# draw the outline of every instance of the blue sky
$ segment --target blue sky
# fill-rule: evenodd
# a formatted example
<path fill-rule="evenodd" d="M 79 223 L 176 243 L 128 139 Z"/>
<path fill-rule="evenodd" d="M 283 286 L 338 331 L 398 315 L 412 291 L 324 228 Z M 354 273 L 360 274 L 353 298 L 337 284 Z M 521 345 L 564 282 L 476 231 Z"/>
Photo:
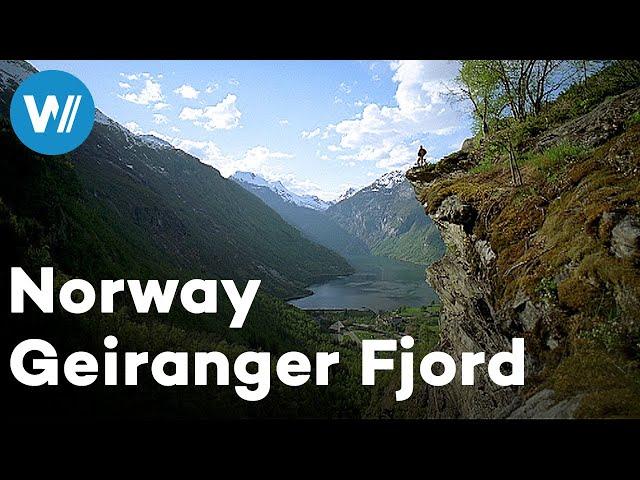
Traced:
<path fill-rule="evenodd" d="M 333 199 L 350 187 L 363 187 L 388 171 L 405 168 L 414 161 L 420 143 L 427 148 L 429 157 L 435 160 L 457 149 L 470 134 L 470 118 L 464 105 L 451 103 L 446 95 L 457 72 L 457 62 L 436 61 L 42 61 L 32 60 L 38 70 L 61 69 L 76 75 L 89 87 L 98 109 L 136 133 L 152 133 L 191 153 L 228 176 L 237 170 L 253 171 L 271 180 L 279 179 L 296 193 L 317 195 L 325 199 Z"/>

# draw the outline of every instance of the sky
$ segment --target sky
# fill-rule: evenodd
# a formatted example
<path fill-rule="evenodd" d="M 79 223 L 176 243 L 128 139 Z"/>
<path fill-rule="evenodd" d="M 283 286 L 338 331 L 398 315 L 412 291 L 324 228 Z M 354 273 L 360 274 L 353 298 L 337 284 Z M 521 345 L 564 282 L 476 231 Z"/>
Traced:
<path fill-rule="evenodd" d="M 295 193 L 316 195 L 326 200 L 332 200 L 351 187 L 362 188 L 389 171 L 406 168 L 415 161 L 420 144 L 427 148 L 429 161 L 434 161 L 459 148 L 463 140 L 470 136 L 471 119 L 465 105 L 451 101 L 449 94 L 459 65 L 452 61 L 73 61 L 31 60 L 38 70 L 59 69 L 74 74 L 86 84 L 98 109 L 135 133 L 151 133 L 190 153 L 217 169 L 226 177 L 237 171 L 251 171 L 271 180 L 280 180 Z"/>

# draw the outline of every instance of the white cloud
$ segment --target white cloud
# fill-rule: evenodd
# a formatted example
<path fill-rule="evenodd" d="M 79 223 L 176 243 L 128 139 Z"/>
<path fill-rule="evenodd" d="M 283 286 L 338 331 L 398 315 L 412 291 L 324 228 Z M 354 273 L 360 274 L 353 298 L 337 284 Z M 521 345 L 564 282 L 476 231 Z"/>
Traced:
<path fill-rule="evenodd" d="M 200 91 L 196 89 L 192 86 L 188 84 L 184 84 L 174 90 L 173 92 L 181 96 L 186 99 L 197 99 L 200 93 Z"/>
<path fill-rule="evenodd" d="M 352 90 L 351 86 L 348 84 L 344 82 L 342 82 L 339 86 L 340 91 L 341 91 L 346 94 L 350 94 Z"/>
<path fill-rule="evenodd" d="M 236 87 L 240 85 L 240 83 L 237 79 L 233 78 L 232 78 L 228 80 L 228 83 L 233 86 L 237 86 Z"/>
<path fill-rule="evenodd" d="M 222 101 L 215 105 L 209 106 L 202 108 L 194 108 L 186 107 L 181 110 L 179 117 L 182 120 L 192 121 L 196 125 L 201 126 L 207 130 L 224 129 L 231 129 L 236 127 L 240 124 L 241 113 L 236 106 L 237 95 L 228 94 Z"/>
<path fill-rule="evenodd" d="M 374 74 L 374 76 L 373 74 L 371 78 L 372 80 L 372 81 L 376 82 L 380 81 L 380 76 L 378 74 Z"/>
<path fill-rule="evenodd" d="M 162 114 L 154 114 L 153 117 L 153 122 L 156 124 L 164 124 L 168 123 L 168 117 Z"/>
<path fill-rule="evenodd" d="M 264 146 L 255 146 L 247 151 L 243 157 L 234 163 L 236 170 L 242 170 L 255 171 L 265 173 L 269 171 L 264 169 L 264 168 L 269 160 L 276 159 L 290 159 L 294 156 L 286 152 L 272 151 L 268 148 Z"/>
<path fill-rule="evenodd" d="M 173 138 L 167 135 L 154 130 L 149 131 L 144 134 L 154 136 L 169 143 L 171 143 L 173 139 Z"/>
<path fill-rule="evenodd" d="M 132 74 L 122 73 L 121 71 L 120 76 L 121 76 L 130 81 L 134 81 L 139 80 L 140 76 L 140 74 Z"/>
<path fill-rule="evenodd" d="M 154 110 L 158 111 L 170 108 L 170 104 L 162 102 L 158 102 L 160 103 L 156 103 L 153 107 Z"/>
<path fill-rule="evenodd" d="M 346 162 L 374 161 L 379 168 L 390 169 L 401 168 L 415 161 L 414 142 L 418 139 L 426 144 L 426 139 L 429 135 L 444 136 L 454 133 L 461 123 L 460 113 L 451 108 L 447 102 L 446 95 L 453 79 L 457 72 L 457 66 L 454 62 L 434 61 L 402 61 L 389 63 L 394 74 L 392 79 L 396 83 L 395 106 L 370 103 L 363 106 L 362 111 L 352 118 L 341 121 L 335 127 L 335 131 L 340 137 L 339 146 L 346 152 L 338 158 Z M 335 147 L 329 145 L 329 151 L 336 151 Z"/>
<path fill-rule="evenodd" d="M 138 123 L 131 121 L 133 122 L 128 122 L 123 125 L 128 129 L 128 130 L 137 135 L 142 133 L 142 131 Z"/>
<path fill-rule="evenodd" d="M 270 177 L 266 175 L 264 176 L 269 180 L 279 180 L 290 190 L 295 193 L 302 195 L 313 195 L 327 201 L 337 198 L 342 193 L 341 189 L 340 191 L 326 190 L 314 181 L 307 179 L 300 179 L 291 173 L 280 173 Z"/>
<path fill-rule="evenodd" d="M 322 134 L 321 138 L 324 139 L 328 139 L 330 135 L 334 132 L 335 132 L 335 125 L 333 124 L 328 124 L 330 125 L 326 126 Z"/>
<path fill-rule="evenodd" d="M 279 180 L 295 193 L 315 195 L 326 200 L 336 198 L 342 191 L 330 191 L 322 189 L 319 185 L 308 179 L 298 179 L 294 174 L 285 172 L 278 164 L 274 165 L 273 160 L 289 160 L 295 158 L 292 154 L 279 151 L 274 151 L 265 146 L 260 145 L 250 148 L 240 155 L 236 156 L 224 153 L 217 144 L 211 141 L 199 141 L 170 136 L 154 131 L 146 132 L 170 143 L 175 147 L 191 154 L 196 157 L 203 163 L 217 169 L 224 177 L 228 177 L 237 171 L 249 171 L 260 175 L 269 180 Z M 131 122 L 125 126 L 134 130 L 137 135 L 143 133 L 135 122 Z M 171 131 L 180 131 L 172 126 Z"/>
<path fill-rule="evenodd" d="M 269 177 L 273 177 L 273 171 L 269 161 L 275 159 L 288 159 L 293 158 L 293 155 L 287 153 L 276 151 L 272 151 L 268 148 L 264 146 L 256 146 L 249 149 L 242 155 L 238 157 L 224 154 L 214 142 L 208 141 L 195 141 L 183 139 L 174 139 L 170 142 L 177 148 L 182 149 L 196 156 L 204 163 L 216 168 L 223 176 L 227 177 L 238 171 L 249 171 Z"/>
<path fill-rule="evenodd" d="M 330 152 L 336 152 L 342 149 L 337 145 L 330 144 L 327 148 Z"/>
<path fill-rule="evenodd" d="M 317 128 L 311 131 L 307 131 L 303 130 L 301 133 L 301 137 L 306 139 L 310 139 L 318 136 L 322 133 L 320 128 Z"/>
<path fill-rule="evenodd" d="M 185 139 L 181 139 L 175 138 L 171 142 L 175 147 L 183 150 L 199 158 L 201 162 L 209 165 L 219 170 L 221 173 L 225 170 L 226 166 L 233 163 L 233 159 L 230 157 L 223 154 L 218 146 L 213 141 L 196 141 Z"/>
<path fill-rule="evenodd" d="M 289 125 L 289 121 L 286 119 L 281 119 L 277 122 L 282 126 L 287 126 Z"/>
<path fill-rule="evenodd" d="M 174 126 L 170 127 L 170 129 L 172 132 L 179 133 L 181 130 L 178 128 Z"/>
<path fill-rule="evenodd" d="M 132 85 L 126 82 L 119 82 L 118 84 L 120 88 L 126 89 L 130 89 Z"/>
<path fill-rule="evenodd" d="M 219 89 L 219 84 L 217 83 L 211 83 L 209 84 L 208 84 L 205 90 L 206 94 L 210 94 Z"/>
<path fill-rule="evenodd" d="M 138 93 L 132 92 L 123 95 L 119 95 L 120 98 L 129 102 L 142 105 L 148 105 L 152 103 L 160 102 L 164 99 L 160 84 L 151 78 L 147 78 L 143 88 Z"/>

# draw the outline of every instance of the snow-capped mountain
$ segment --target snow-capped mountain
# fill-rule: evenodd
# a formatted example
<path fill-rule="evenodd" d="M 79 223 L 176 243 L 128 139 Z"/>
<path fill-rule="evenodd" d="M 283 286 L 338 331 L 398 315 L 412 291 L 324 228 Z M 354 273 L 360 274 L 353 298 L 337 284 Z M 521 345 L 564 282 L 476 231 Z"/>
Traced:
<path fill-rule="evenodd" d="M 170 143 L 166 141 L 151 134 L 144 134 L 138 136 L 138 138 L 153 148 L 160 149 L 170 149 L 175 148 Z"/>
<path fill-rule="evenodd" d="M 397 170 L 385 174 L 380 177 L 367 187 L 361 190 L 375 192 L 384 189 L 392 189 L 406 180 L 403 171 Z"/>
<path fill-rule="evenodd" d="M 373 183 L 366 187 L 359 189 L 352 187 L 339 196 L 333 203 L 334 205 L 339 203 L 352 197 L 356 194 L 362 192 L 376 192 L 382 190 L 390 190 L 405 181 L 404 173 L 399 170 L 389 172 L 376 179 Z"/>
<path fill-rule="evenodd" d="M 173 149 L 174 147 L 168 142 L 154 135 L 150 134 L 135 133 L 123 126 L 106 115 L 100 110 L 96 108 L 95 115 L 95 122 L 102 124 L 119 131 L 124 134 L 128 141 L 134 143 L 143 143 L 147 146 L 157 149 Z"/>
<path fill-rule="evenodd" d="M 393 171 L 383 175 L 368 186 L 353 193 L 347 198 L 335 203 L 325 213 L 348 232 L 364 242 L 375 255 L 387 256 L 422 264 L 428 264 L 438 258 L 444 249 L 442 241 L 436 228 L 424 213 L 421 205 L 417 201 L 412 187 L 401 171 Z"/>
<path fill-rule="evenodd" d="M 231 178 L 239 183 L 243 183 L 260 187 L 266 187 L 274 192 L 287 202 L 310 209 L 323 211 L 333 204 L 312 195 L 299 195 L 294 193 L 289 190 L 279 181 L 269 181 L 260 176 L 250 172 L 245 172 L 237 171 Z"/>
<path fill-rule="evenodd" d="M 338 203 L 349 198 L 359 191 L 355 187 L 351 187 L 337 198 L 334 203 Z"/>
<path fill-rule="evenodd" d="M 15 88 L 25 79 L 30 75 L 38 71 L 31 65 L 25 62 L 13 60 L 7 60 L 0 63 L 0 86 L 6 87 L 11 85 Z"/>

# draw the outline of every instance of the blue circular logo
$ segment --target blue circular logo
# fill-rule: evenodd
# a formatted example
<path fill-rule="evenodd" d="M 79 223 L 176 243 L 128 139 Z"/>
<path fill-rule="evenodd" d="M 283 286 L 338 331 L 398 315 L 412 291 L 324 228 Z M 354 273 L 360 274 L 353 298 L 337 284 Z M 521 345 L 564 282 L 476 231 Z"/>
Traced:
<path fill-rule="evenodd" d="M 18 87 L 13 96 L 10 108 L 10 118 L 13 129 L 20 141 L 29 148 L 41 154 L 52 155 L 63 154 L 73 150 L 83 143 L 92 130 L 95 117 L 95 108 L 92 96 L 83 82 L 73 75 L 62 71 L 51 70 L 37 73 L 30 76 Z"/>

